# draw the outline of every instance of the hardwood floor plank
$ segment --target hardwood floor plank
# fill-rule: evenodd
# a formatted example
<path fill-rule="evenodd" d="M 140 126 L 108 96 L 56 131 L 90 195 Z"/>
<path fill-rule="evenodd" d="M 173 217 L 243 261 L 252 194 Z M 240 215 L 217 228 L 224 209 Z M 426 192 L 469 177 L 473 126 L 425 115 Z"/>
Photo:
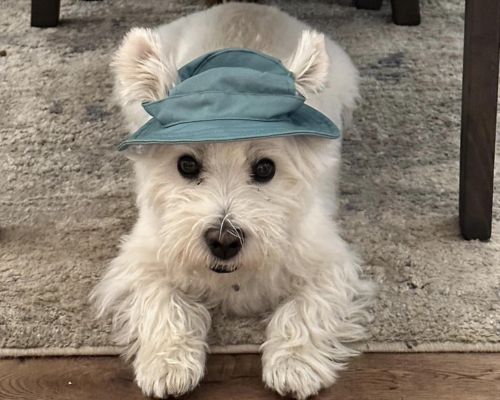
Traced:
<path fill-rule="evenodd" d="M 479 353 L 461 354 L 455 353 L 403 354 L 370 353 L 354 360 L 347 371 L 343 372 L 337 384 L 321 393 L 317 398 L 323 400 L 495 400 L 500 399 L 500 353 Z M 133 380 L 132 370 L 118 357 L 67 357 L 63 358 L 33 358 L 0 360 L 0 399 L 4 400 L 119 400 L 145 400 Z M 206 379 L 193 393 L 182 398 L 192 400 L 236 399 L 240 400 L 279 399 L 278 395 L 264 388 L 260 378 L 260 359 L 259 355 L 216 355 L 209 357 Z"/>

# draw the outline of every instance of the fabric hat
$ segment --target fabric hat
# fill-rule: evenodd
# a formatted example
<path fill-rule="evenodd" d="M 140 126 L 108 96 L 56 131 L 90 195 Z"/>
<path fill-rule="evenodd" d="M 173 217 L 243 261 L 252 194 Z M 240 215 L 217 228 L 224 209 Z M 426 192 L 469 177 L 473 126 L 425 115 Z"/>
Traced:
<path fill-rule="evenodd" d="M 287 70 L 279 60 L 261 53 L 245 49 L 225 49 L 206 54 L 188 63 L 178 71 L 179 81 L 170 91 L 168 97 L 162 100 L 143 103 L 143 107 L 152 118 L 127 139 L 118 145 L 118 149 L 123 150 L 132 145 L 233 141 L 293 135 L 311 135 L 334 139 L 340 137 L 340 131 L 330 119 L 320 112 L 304 103 L 305 99 L 296 89 L 293 73 Z"/>

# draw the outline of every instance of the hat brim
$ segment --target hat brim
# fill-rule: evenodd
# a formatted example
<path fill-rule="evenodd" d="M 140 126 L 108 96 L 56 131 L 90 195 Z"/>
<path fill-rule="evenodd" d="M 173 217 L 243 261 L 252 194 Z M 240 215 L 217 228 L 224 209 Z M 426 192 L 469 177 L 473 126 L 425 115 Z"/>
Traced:
<path fill-rule="evenodd" d="M 335 124 L 320 112 L 304 104 L 291 114 L 281 119 L 264 120 L 246 119 L 216 119 L 180 122 L 172 125 L 164 126 L 156 119 L 152 118 L 135 133 L 117 146 L 119 151 L 124 150 L 130 146 L 135 145 L 162 144 L 179 144 L 213 142 L 226 142 L 243 140 L 260 139 L 284 136 L 307 135 L 317 136 L 329 139 L 336 139 L 340 137 L 340 131 Z"/>

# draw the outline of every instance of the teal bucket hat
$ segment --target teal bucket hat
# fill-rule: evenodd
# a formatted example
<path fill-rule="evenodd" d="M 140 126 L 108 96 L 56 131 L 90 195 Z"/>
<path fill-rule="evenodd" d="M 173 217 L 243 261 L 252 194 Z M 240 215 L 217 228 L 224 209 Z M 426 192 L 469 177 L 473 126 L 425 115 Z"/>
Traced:
<path fill-rule="evenodd" d="M 183 66 L 178 72 L 179 81 L 170 91 L 167 98 L 157 101 L 143 103 L 143 107 L 152 118 L 118 146 L 119 151 L 133 145 L 190 143 L 203 142 L 219 142 L 265 138 L 293 135 L 311 135 L 334 139 L 340 137 L 340 131 L 330 119 L 317 110 L 305 104 L 305 98 L 296 89 L 293 73 L 287 70 L 279 60 L 261 53 L 245 49 L 226 49 L 206 54 Z"/>

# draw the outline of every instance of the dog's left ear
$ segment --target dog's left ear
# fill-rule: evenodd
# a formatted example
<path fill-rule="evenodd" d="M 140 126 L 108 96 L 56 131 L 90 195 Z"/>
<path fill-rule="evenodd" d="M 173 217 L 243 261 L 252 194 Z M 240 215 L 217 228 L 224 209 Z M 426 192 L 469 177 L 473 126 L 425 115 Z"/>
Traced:
<path fill-rule="evenodd" d="M 160 100 L 166 97 L 169 89 L 177 79 L 177 72 L 174 63 L 168 60 L 164 53 L 159 35 L 150 29 L 134 28 L 126 35 L 111 64 L 116 80 L 116 93 L 122 106 L 126 106 L 136 102 Z"/>
<path fill-rule="evenodd" d="M 330 63 L 325 44 L 325 38 L 323 34 L 313 30 L 304 30 L 299 40 L 296 50 L 289 59 L 283 63 L 295 76 L 296 84 L 298 88 L 310 93 L 317 93 L 324 89 L 327 83 L 328 77 L 328 72 Z"/>

